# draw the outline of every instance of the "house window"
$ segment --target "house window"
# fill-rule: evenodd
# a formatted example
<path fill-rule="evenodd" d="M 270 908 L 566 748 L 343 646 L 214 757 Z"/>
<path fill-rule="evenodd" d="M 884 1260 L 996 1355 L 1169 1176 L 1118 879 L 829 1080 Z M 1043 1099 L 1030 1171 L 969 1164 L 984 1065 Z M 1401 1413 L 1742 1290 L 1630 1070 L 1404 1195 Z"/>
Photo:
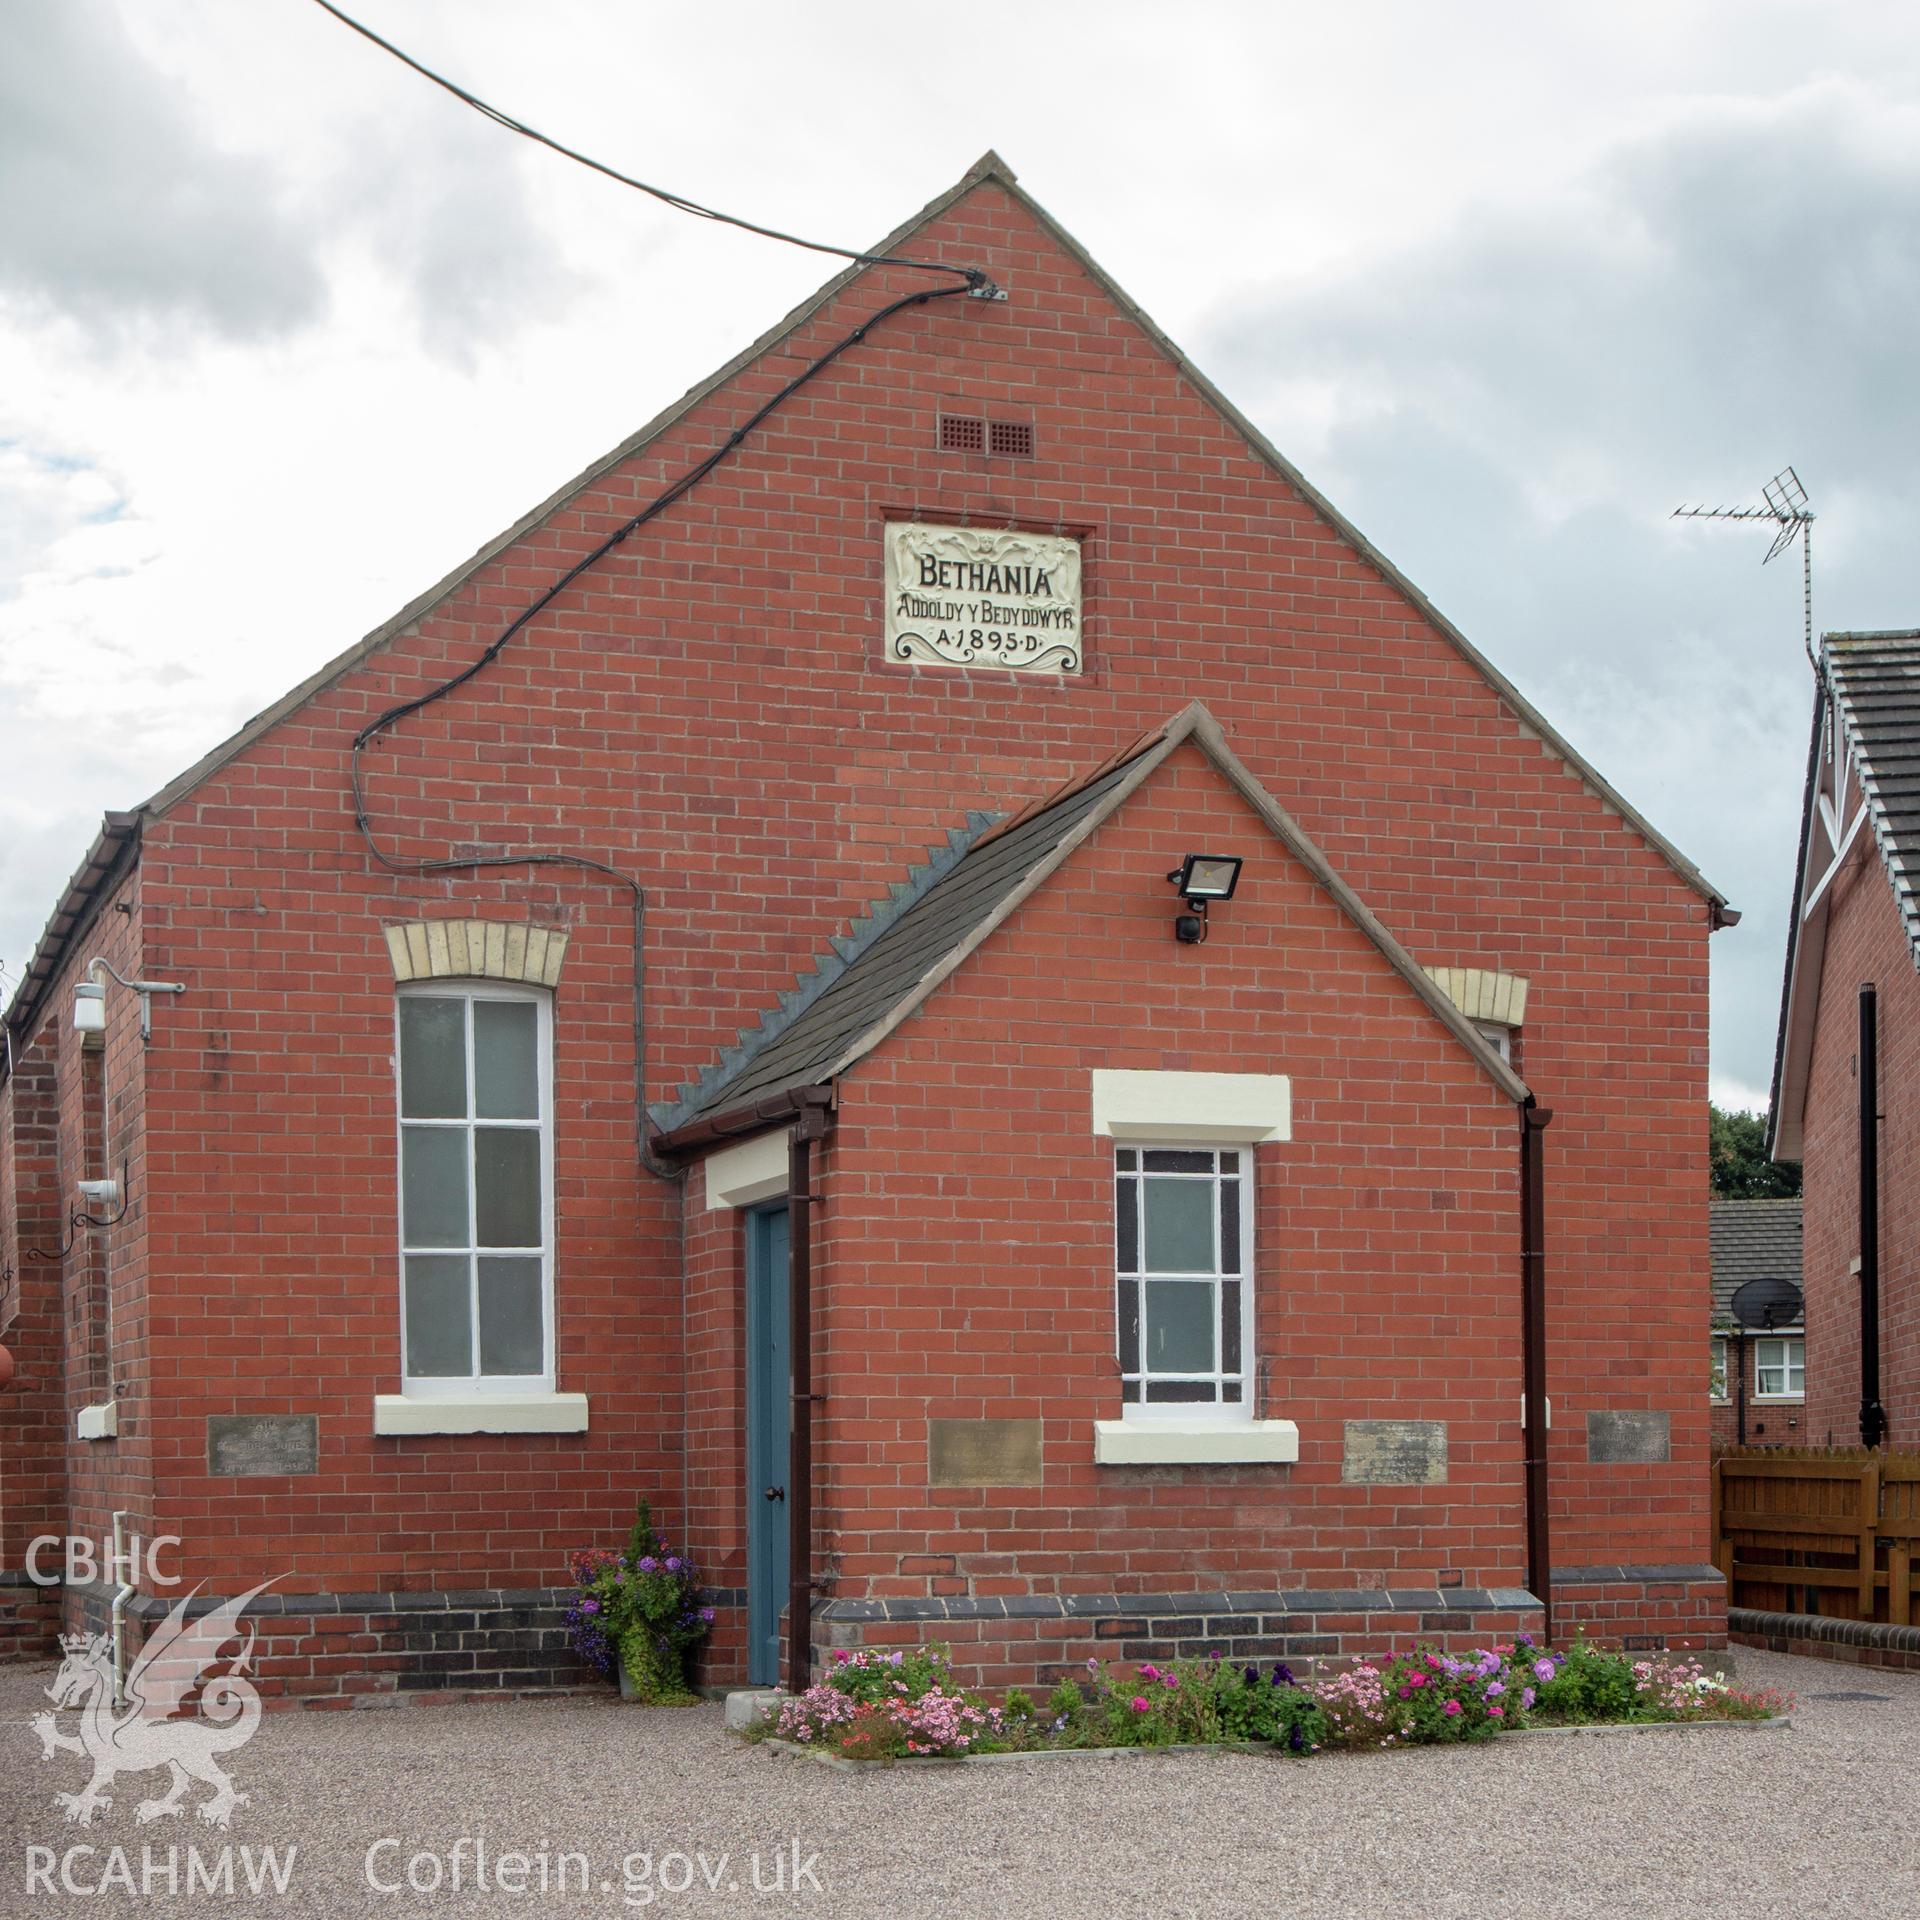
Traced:
<path fill-rule="evenodd" d="M 463 989 L 437 982 L 431 989 L 402 991 L 398 1003 L 403 1371 L 407 1394 L 537 1391 L 552 1386 L 552 1225 L 551 1003 L 543 991 L 486 984 Z"/>
<path fill-rule="evenodd" d="M 1115 1149 L 1117 1314 L 1123 1404 L 1129 1417 L 1152 1415 L 1156 1408 L 1189 1415 L 1206 1406 L 1228 1417 L 1247 1417 L 1245 1362 L 1252 1338 L 1246 1283 L 1252 1260 L 1252 1159 L 1248 1148 L 1120 1146 Z"/>
<path fill-rule="evenodd" d="M 1759 1338 L 1754 1343 L 1755 1367 L 1755 1393 L 1757 1399 L 1803 1399 L 1805 1383 L 1805 1345 L 1803 1336 Z"/>
<path fill-rule="evenodd" d="M 1494 1022 L 1476 1022 L 1474 1024 L 1479 1036 L 1488 1043 L 1504 1062 L 1512 1063 L 1512 1030 L 1509 1026 Z"/>
<path fill-rule="evenodd" d="M 1724 1402 L 1729 1398 L 1728 1349 L 1729 1344 L 1727 1338 L 1715 1336 L 1711 1341 L 1710 1397 L 1714 1402 Z"/>

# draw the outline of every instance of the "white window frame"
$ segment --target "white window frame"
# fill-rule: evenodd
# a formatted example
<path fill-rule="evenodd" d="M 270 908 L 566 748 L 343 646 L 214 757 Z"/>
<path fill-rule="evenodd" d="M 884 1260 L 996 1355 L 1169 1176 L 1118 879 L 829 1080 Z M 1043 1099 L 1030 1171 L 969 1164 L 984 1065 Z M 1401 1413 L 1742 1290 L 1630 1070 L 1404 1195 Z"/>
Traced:
<path fill-rule="evenodd" d="M 1473 1024 L 1477 1033 L 1498 1054 L 1502 1061 L 1511 1066 L 1514 1029 L 1509 1025 L 1497 1022 L 1475 1020 Z"/>
<path fill-rule="evenodd" d="M 1252 1421 L 1256 1370 L 1253 1364 L 1255 1327 L 1254 1154 L 1251 1145 L 1117 1138 L 1109 1170 L 1114 1209 L 1110 1293 L 1115 1320 L 1115 1352 L 1123 1381 L 1138 1379 L 1143 1398 L 1122 1403 L 1122 1422 L 1144 1426 L 1204 1423 L 1238 1427 Z M 1149 1177 L 1205 1182 L 1214 1189 L 1213 1349 L 1216 1366 L 1221 1356 L 1221 1278 L 1237 1278 L 1240 1290 L 1240 1365 L 1238 1373 L 1166 1377 L 1210 1377 L 1220 1384 L 1239 1382 L 1239 1401 L 1215 1400 L 1149 1403 L 1144 1397 L 1149 1375 L 1142 1352 L 1139 1372 L 1127 1375 L 1120 1350 L 1119 1183 L 1124 1176 L 1117 1155 L 1123 1151 L 1136 1155 L 1133 1177 L 1141 1185 L 1136 1223 L 1138 1272 L 1130 1277 L 1141 1287 L 1140 1328 L 1143 1343 L 1146 1329 L 1145 1287 L 1149 1279 L 1167 1279 L 1198 1286 L 1207 1276 L 1150 1274 L 1146 1267 L 1145 1155 L 1153 1151 L 1206 1152 L 1237 1161 L 1237 1174 L 1227 1174 L 1218 1165 L 1211 1174 L 1156 1173 Z M 1240 1262 L 1237 1276 L 1220 1275 L 1218 1185 L 1226 1177 L 1239 1181 Z"/>
<path fill-rule="evenodd" d="M 400 986 L 396 994 L 394 1016 L 394 1073 L 396 1172 L 397 1307 L 401 1345 L 402 1398 L 411 1401 L 494 1399 L 552 1395 L 555 1387 L 554 1234 L 553 1002 L 545 989 L 493 982 L 440 979 Z M 408 1127 L 461 1129 L 471 1140 L 476 1124 L 537 1130 L 541 1137 L 541 1287 L 543 1368 L 539 1373 L 511 1375 L 417 1376 L 407 1374 L 405 1294 L 407 1254 L 459 1253 L 463 1249 L 440 1247 L 408 1248 L 405 1241 L 404 1132 Z M 457 998 L 466 1001 L 466 1116 L 462 1119 L 402 1119 L 401 1114 L 401 1002 L 408 998 Z M 536 1066 L 539 1113 L 535 1120 L 479 1119 L 475 1113 L 473 1002 L 500 1001 L 535 1005 L 537 1012 Z M 470 1297 L 477 1369 L 478 1313 L 477 1189 L 470 1146 L 468 1164 L 468 1244 L 464 1250 L 471 1264 Z M 523 1258 L 534 1249 L 513 1249 Z"/>
<path fill-rule="evenodd" d="M 1710 1402 L 1715 1405 L 1729 1404 L 1731 1395 L 1731 1336 L 1716 1333 L 1710 1339 Z"/>
<path fill-rule="evenodd" d="M 1753 1391 L 1756 1402 L 1780 1403 L 1805 1401 L 1805 1332 L 1788 1331 L 1753 1338 Z M 1796 1389 L 1790 1385 L 1780 1391 L 1768 1392 L 1760 1386 L 1763 1370 L 1778 1371 L 1789 1383 L 1798 1371 L 1801 1385 Z M 1776 1366 L 1769 1368 L 1762 1355 L 1771 1347 L 1781 1348 L 1781 1356 Z M 1797 1363 L 1792 1349 L 1798 1349 Z"/>

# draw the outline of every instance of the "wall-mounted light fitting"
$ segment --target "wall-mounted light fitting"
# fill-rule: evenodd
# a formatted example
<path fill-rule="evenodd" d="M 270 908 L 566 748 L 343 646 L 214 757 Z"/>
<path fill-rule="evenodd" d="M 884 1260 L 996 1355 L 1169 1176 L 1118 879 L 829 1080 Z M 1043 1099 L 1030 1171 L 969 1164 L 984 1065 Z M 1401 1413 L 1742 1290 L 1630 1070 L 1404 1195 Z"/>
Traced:
<path fill-rule="evenodd" d="M 1203 942 L 1207 936 L 1207 915 L 1210 902 L 1229 900 L 1234 894 L 1244 862 L 1242 857 L 1189 853 L 1178 868 L 1167 873 L 1166 879 L 1173 884 L 1189 911 L 1176 916 L 1174 927 L 1176 939 L 1185 945 Z"/>
<path fill-rule="evenodd" d="M 84 1035 L 103 1035 L 106 1024 L 106 987 L 99 977 L 102 973 L 140 997 L 142 1042 L 151 1041 L 151 997 L 156 994 L 180 994 L 186 991 L 184 984 L 126 979 L 103 957 L 95 957 L 88 965 L 75 990 L 73 1026 L 75 1032 Z"/>

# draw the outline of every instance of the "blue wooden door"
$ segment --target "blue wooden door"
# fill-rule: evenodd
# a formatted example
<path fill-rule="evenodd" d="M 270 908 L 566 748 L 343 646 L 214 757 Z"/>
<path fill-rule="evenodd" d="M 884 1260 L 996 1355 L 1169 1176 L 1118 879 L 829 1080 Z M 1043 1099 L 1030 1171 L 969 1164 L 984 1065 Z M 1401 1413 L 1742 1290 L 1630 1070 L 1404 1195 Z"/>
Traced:
<path fill-rule="evenodd" d="M 788 1477 L 791 1412 L 791 1375 L 788 1213 L 784 1202 L 748 1214 L 746 1274 L 747 1520 L 749 1677 L 755 1685 L 773 1685 L 780 1679 L 780 1616 L 789 1582 Z"/>

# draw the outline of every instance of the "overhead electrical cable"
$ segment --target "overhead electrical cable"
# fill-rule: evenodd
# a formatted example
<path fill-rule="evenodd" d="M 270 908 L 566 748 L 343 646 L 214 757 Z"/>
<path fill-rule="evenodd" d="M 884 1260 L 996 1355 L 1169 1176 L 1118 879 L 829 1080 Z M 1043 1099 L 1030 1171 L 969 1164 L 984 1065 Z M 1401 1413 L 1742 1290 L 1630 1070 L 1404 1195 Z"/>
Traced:
<path fill-rule="evenodd" d="M 957 284 L 912 293 L 890 301 L 813 358 L 709 453 L 553 580 L 498 635 L 474 661 L 425 692 L 393 705 L 359 730 L 351 745 L 350 776 L 355 825 L 376 865 L 393 874 L 423 876 L 518 867 L 563 867 L 600 876 L 625 889 L 632 897 L 638 1149 L 642 1165 L 662 1179 L 678 1175 L 656 1159 L 647 1140 L 645 1012 L 645 892 L 638 880 L 617 866 L 581 853 L 533 848 L 504 853 L 417 860 L 404 858 L 381 843 L 369 816 L 362 759 L 368 747 L 399 722 L 457 691 L 485 670 L 523 630 L 586 573 L 715 470 L 778 409 L 884 321 L 907 309 L 958 296 L 1000 301 L 1005 297 L 984 270 L 886 253 L 870 253 L 809 240 L 715 210 L 626 175 L 535 130 L 443 77 L 325 0 L 315 0 L 325 11 L 424 77 L 500 125 L 676 209 L 861 265 L 888 265 L 953 276 Z"/>
<path fill-rule="evenodd" d="M 890 265 L 959 277 L 969 289 L 990 297 L 997 291 L 983 269 L 888 254 L 877 254 L 809 239 L 715 209 L 670 190 L 642 181 L 555 139 L 493 105 L 429 67 L 327 0 L 314 0 L 324 11 L 440 88 L 499 125 L 615 181 L 649 195 L 676 210 L 777 241 L 865 265 Z"/>

